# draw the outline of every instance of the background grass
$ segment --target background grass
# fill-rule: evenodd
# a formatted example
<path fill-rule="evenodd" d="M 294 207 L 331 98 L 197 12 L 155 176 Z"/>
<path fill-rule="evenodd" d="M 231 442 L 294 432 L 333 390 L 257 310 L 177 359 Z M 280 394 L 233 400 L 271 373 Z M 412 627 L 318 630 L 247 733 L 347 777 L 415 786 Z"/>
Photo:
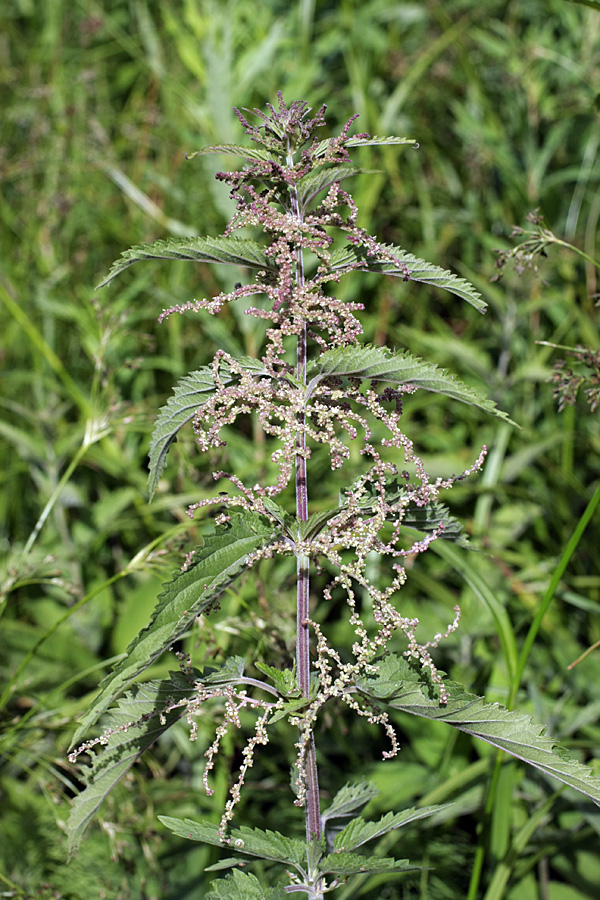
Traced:
<path fill-rule="evenodd" d="M 509 272 L 495 284 L 495 248 L 509 248 L 511 227 L 540 207 L 551 230 L 597 259 L 600 209 L 600 12 L 566 0 L 389 2 L 378 0 L 276 2 L 188 0 L 170 4 L 141 0 L 35 4 L 29 0 L 7 0 L 0 13 L 1 199 L 0 551 L 2 558 L 0 797 L 0 879 L 8 897 L 202 898 L 211 878 L 198 873 L 216 859 L 209 848 L 183 845 L 157 826 L 156 814 L 219 817 L 231 770 L 239 762 L 240 735 L 226 745 L 210 802 L 201 791 L 202 753 L 213 737 L 210 722 L 201 718 L 198 743 L 190 744 L 185 729 L 173 730 L 107 801 L 77 859 L 66 867 L 62 826 L 79 777 L 65 757 L 75 718 L 88 704 L 105 669 L 150 615 L 161 583 L 210 522 L 201 518 L 190 526 L 184 507 L 212 489 L 211 466 L 199 460 L 188 437 L 177 443 L 154 502 L 145 502 L 145 461 L 153 417 L 177 378 L 211 359 L 216 345 L 236 354 L 256 354 L 261 332 L 234 307 L 219 319 L 174 317 L 159 329 L 155 321 L 163 307 L 229 287 L 240 275 L 173 263 L 134 267 L 116 285 L 95 294 L 93 288 L 123 248 L 170 235 L 219 234 L 232 211 L 226 192 L 212 177 L 227 161 L 209 158 L 186 162 L 183 152 L 242 137 L 232 106 L 261 107 L 277 93 L 326 105 L 332 130 L 359 111 L 359 130 L 417 138 L 421 150 L 365 149 L 355 156 L 363 167 L 379 170 L 353 187 L 365 228 L 472 280 L 491 307 L 485 318 L 449 296 L 371 276 L 346 281 L 341 291 L 366 303 L 365 337 L 426 356 L 481 386 L 523 427 L 519 431 L 424 395 L 406 406 L 407 428 L 436 474 L 467 467 L 484 441 L 491 448 L 484 474 L 454 489 L 445 500 L 467 524 L 478 553 L 449 559 L 426 553 L 411 570 L 404 601 L 429 632 L 445 626 L 458 599 L 464 612 L 460 631 L 440 649 L 439 663 L 455 678 L 491 700 L 511 703 L 516 687 L 498 631 L 503 621 L 507 646 L 519 653 L 544 596 L 549 600 L 515 699 L 577 756 L 598 767 L 600 655 L 592 653 L 572 671 L 566 667 L 600 637 L 599 516 L 593 515 L 554 591 L 552 579 L 600 476 L 600 423 L 582 398 L 559 415 L 548 380 L 558 353 L 536 341 L 598 348 L 598 270 L 564 248 L 551 248 L 537 271 Z M 331 793 L 348 779 L 373 778 L 383 792 L 380 808 L 453 800 L 452 810 L 409 831 L 397 851 L 431 867 L 421 875 L 381 885 L 374 877 L 340 891 L 339 898 L 496 898 L 566 900 L 597 897 L 599 814 L 576 796 L 508 761 L 500 766 L 486 749 L 433 724 L 398 718 L 401 756 L 381 766 L 382 736 L 339 710 L 334 710 L 318 738 L 324 785 Z M 221 613 L 188 639 L 196 661 L 225 651 L 286 661 L 292 641 L 288 568 L 265 562 L 259 585 L 248 579 L 229 593 Z M 289 741 L 283 728 L 271 753 L 257 763 L 238 821 L 301 829 L 288 792 Z M 267 465 L 259 434 L 231 435 L 226 464 L 242 474 Z M 336 605 L 321 612 L 342 645 L 350 638 Z"/>

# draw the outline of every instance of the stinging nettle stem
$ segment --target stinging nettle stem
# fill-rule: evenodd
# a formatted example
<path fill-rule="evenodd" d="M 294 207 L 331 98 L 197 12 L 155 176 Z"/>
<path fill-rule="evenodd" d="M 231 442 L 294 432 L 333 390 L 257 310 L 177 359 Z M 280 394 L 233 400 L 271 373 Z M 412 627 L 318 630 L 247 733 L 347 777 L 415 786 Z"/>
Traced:
<path fill-rule="evenodd" d="M 297 553 L 297 598 L 296 661 L 300 689 L 303 697 L 310 697 L 310 651 L 309 608 L 310 585 L 309 558 L 303 553 Z M 307 841 L 321 836 L 318 777 L 314 736 L 312 732 L 306 751 L 306 786 L 305 817 Z M 306 448 L 306 416 L 303 408 L 297 415 L 297 423 L 295 467 L 297 516 L 300 521 L 308 521 L 308 494 Z M 296 376 L 306 393 L 307 351 L 307 327 L 305 321 L 302 330 L 297 339 Z M 304 264 L 302 247 L 298 246 L 296 255 L 295 288 L 300 291 L 304 286 Z M 291 190 L 291 209 L 294 216 L 301 221 L 297 187 Z M 288 141 L 287 166 L 293 166 L 293 154 Z"/>

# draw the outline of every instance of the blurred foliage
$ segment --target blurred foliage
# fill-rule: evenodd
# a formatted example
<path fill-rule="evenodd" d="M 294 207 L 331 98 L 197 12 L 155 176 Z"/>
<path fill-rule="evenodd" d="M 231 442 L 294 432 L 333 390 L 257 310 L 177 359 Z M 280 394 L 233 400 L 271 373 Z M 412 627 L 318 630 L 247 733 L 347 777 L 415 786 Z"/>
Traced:
<path fill-rule="evenodd" d="M 183 157 L 203 145 L 241 139 L 232 107 L 261 107 L 277 93 L 327 106 L 332 129 L 359 111 L 359 130 L 417 138 L 420 151 L 364 148 L 355 159 L 376 174 L 355 182 L 361 222 L 371 232 L 470 279 L 491 305 L 486 318 L 441 294 L 367 275 L 341 284 L 343 295 L 365 301 L 365 338 L 422 353 L 488 392 L 523 428 L 519 431 L 421 394 L 406 404 L 407 431 L 422 449 L 432 473 L 460 472 L 486 443 L 491 449 L 483 476 L 455 488 L 444 500 L 467 524 L 478 552 L 468 556 L 469 579 L 432 552 L 411 569 L 402 612 L 419 614 L 424 632 L 444 630 L 458 599 L 464 611 L 460 630 L 439 650 L 439 664 L 471 689 L 507 704 L 512 688 L 492 609 L 498 603 L 520 646 L 600 476 L 600 421 L 581 397 L 559 414 L 549 381 L 559 346 L 599 348 L 598 270 L 566 247 L 550 246 L 535 272 L 508 272 L 495 284 L 496 249 L 511 250 L 510 230 L 539 208 L 552 232 L 597 259 L 600 210 L 600 16 L 591 6 L 561 0 L 388 2 L 384 0 L 281 0 L 75 1 L 6 0 L 0 11 L 1 182 L 0 497 L 1 608 L 0 879 L 5 896 L 86 900 L 94 884 L 100 897 L 199 899 L 208 887 L 198 873 L 218 858 L 211 848 L 184 846 L 156 824 L 156 813 L 218 819 L 231 771 L 240 763 L 240 736 L 227 743 L 210 802 L 201 790 L 202 754 L 214 735 L 208 716 L 200 719 L 197 744 L 175 728 L 106 803 L 78 858 L 65 866 L 62 826 L 79 780 L 65 756 L 75 717 L 86 709 L 107 666 L 147 620 L 162 581 L 210 523 L 186 520 L 185 507 L 212 490 L 211 466 L 198 465 L 192 438 L 178 442 L 152 504 L 145 503 L 145 464 L 153 417 L 178 377 L 212 359 L 215 344 L 235 354 L 256 354 L 261 329 L 232 307 L 220 319 L 172 317 L 161 329 L 154 325 L 161 308 L 234 285 L 238 274 L 168 263 L 132 270 L 115 286 L 94 295 L 93 288 L 122 249 L 169 235 L 219 234 L 231 212 L 226 190 L 211 177 L 226 161 Z M 397 719 L 403 749 L 398 759 L 381 766 L 382 736 L 339 709 L 323 720 L 319 744 L 325 799 L 351 777 L 375 779 L 388 807 L 453 800 L 453 809 L 408 831 L 401 853 L 432 867 L 417 876 L 352 885 L 339 898 L 466 898 L 477 852 L 484 850 L 478 898 L 577 900 L 597 897 L 600 819 L 596 810 L 511 762 L 498 767 L 488 750 L 426 722 Z M 598 768 L 600 655 L 594 651 L 570 672 L 566 667 L 600 638 L 599 528 L 594 515 L 554 592 L 530 653 L 517 700 L 575 755 Z M 246 579 L 228 593 L 221 612 L 188 637 L 187 647 L 198 660 L 235 652 L 275 663 L 290 657 L 292 568 L 265 561 L 259 583 Z M 292 830 L 300 825 L 287 788 L 290 747 L 283 725 L 279 744 L 257 762 L 238 820 Z M 226 460 L 242 475 L 267 465 L 261 434 L 250 426 L 246 435 L 231 435 Z M 320 616 L 342 647 L 351 633 L 341 609 L 332 604 Z M 493 771 L 498 782 L 493 809 L 482 812 Z"/>

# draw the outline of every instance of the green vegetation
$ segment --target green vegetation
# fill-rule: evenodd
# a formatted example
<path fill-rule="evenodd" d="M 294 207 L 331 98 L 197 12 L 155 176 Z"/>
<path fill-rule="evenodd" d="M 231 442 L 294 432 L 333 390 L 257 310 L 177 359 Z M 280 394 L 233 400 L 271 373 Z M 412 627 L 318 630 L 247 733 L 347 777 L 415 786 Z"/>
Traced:
<path fill-rule="evenodd" d="M 483 475 L 467 480 L 444 498 L 481 552 L 469 555 L 442 541 L 410 572 L 405 613 L 417 612 L 427 633 L 443 630 L 456 601 L 464 610 L 460 628 L 438 651 L 438 666 L 491 701 L 529 712 L 577 758 L 597 768 L 600 650 L 592 651 L 571 671 L 567 666 L 600 639 L 600 575 L 597 568 L 600 422 L 582 395 L 559 414 L 549 379 L 562 352 L 550 346 L 598 348 L 598 279 L 600 20 L 593 3 L 549 2 L 312 3 L 122 2 L 32 5 L 28 0 L 12 0 L 2 8 L 2 201 L 0 493 L 2 732 L 0 738 L 0 880 L 7 896 L 79 900 L 97 889 L 105 897 L 201 898 L 209 888 L 196 874 L 218 859 L 219 851 L 182 841 L 156 823 L 158 813 L 219 821 L 231 776 L 238 768 L 243 736 L 226 740 L 215 771 L 215 795 L 209 801 L 202 789 L 203 756 L 214 730 L 200 717 L 197 743 L 175 725 L 108 799 L 75 860 L 66 867 L 64 825 L 79 778 L 66 759 L 74 719 L 89 708 L 108 657 L 117 657 L 149 617 L 162 583 L 211 523 L 200 516 L 191 526 L 184 509 L 213 491 L 209 469 L 195 465 L 193 438 L 182 433 L 147 505 L 146 458 L 154 414 L 181 376 L 210 362 L 216 345 L 236 356 L 255 355 L 263 332 L 233 305 L 219 319 L 155 321 L 161 308 L 234 288 L 237 270 L 168 262 L 130 268 L 114 289 L 92 290 L 125 245 L 220 232 L 231 212 L 228 191 L 211 177 L 228 162 L 209 157 L 186 162 L 184 152 L 239 139 L 232 106 L 262 107 L 277 91 L 327 106 L 332 129 L 358 109 L 360 130 L 419 138 L 418 152 L 384 148 L 361 148 L 355 160 L 380 173 L 353 186 L 363 226 L 385 243 L 400 244 L 473 282 L 490 308 L 485 318 L 448 294 L 368 274 L 340 284 L 342 295 L 365 302 L 365 339 L 425 356 L 489 393 L 523 430 L 455 403 L 451 410 L 423 391 L 407 411 L 431 472 L 444 475 L 465 469 L 483 442 L 491 448 Z M 411 825 L 397 852 L 432 868 L 392 879 L 374 875 L 336 897 L 575 899 L 597 896 L 599 814 L 575 794 L 442 725 L 399 715 L 401 753 L 382 767 L 380 735 L 340 709 L 318 738 L 331 767 L 329 797 L 351 777 L 374 780 L 384 796 L 370 801 L 368 818 L 412 805 L 452 804 L 436 817 Z M 191 630 L 179 649 L 219 661 L 220 653 L 283 658 L 294 633 L 286 611 L 293 569 L 265 559 L 260 572 L 269 597 L 250 578 L 231 587 L 219 612 Z M 284 741 L 258 760 L 239 809 L 244 823 L 293 833 L 299 822 L 289 812 Z M 497 283 L 495 249 L 511 250 L 510 230 L 539 208 L 551 232 L 589 257 L 555 242 L 522 274 L 509 266 Z M 243 476 L 265 466 L 261 435 L 228 440 L 230 467 Z M 170 663 L 158 659 L 150 674 L 162 677 Z M 335 757 L 340 732 L 349 755 Z"/>

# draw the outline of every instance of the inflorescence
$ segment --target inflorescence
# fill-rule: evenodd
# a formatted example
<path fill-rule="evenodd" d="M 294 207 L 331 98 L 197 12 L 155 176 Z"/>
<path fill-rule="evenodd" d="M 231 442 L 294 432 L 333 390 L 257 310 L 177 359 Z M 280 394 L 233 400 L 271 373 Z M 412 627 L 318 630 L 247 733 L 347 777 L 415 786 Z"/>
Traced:
<path fill-rule="evenodd" d="M 335 697 L 386 731 L 391 745 L 384 757 L 394 756 L 399 744 L 388 715 L 356 692 L 356 679 L 377 674 L 377 659 L 385 654 L 393 634 L 402 633 L 408 643 L 403 655 L 418 661 L 439 687 L 440 704 L 448 701 L 447 691 L 429 652 L 459 627 L 460 609 L 444 632 L 421 644 L 416 637 L 419 620 L 400 615 L 395 598 L 406 579 L 405 559 L 423 553 L 443 532 L 443 521 L 428 535 L 405 547 L 403 525 L 407 509 L 434 504 L 439 493 L 482 467 L 485 447 L 471 467 L 455 477 L 431 479 L 414 445 L 401 429 L 403 399 L 417 389 L 410 384 L 394 389 L 358 379 L 325 377 L 308 384 L 289 361 L 290 342 L 307 341 L 317 356 L 326 350 L 357 345 L 362 331 L 357 315 L 363 304 L 343 301 L 325 291 L 344 274 L 361 267 L 360 259 L 335 266 L 332 251 L 335 234 L 341 232 L 354 247 L 378 262 L 392 262 L 409 280 L 411 271 L 385 246 L 357 226 L 357 210 L 351 195 L 339 186 L 350 158 L 345 145 L 354 116 L 336 138 L 320 142 L 314 132 L 324 124 L 325 106 L 310 120 L 306 103 L 285 104 L 280 94 L 278 108 L 270 107 L 270 116 L 254 109 L 257 126 L 236 110 L 247 135 L 265 150 L 249 151 L 245 166 L 238 172 L 219 173 L 218 178 L 229 186 L 237 208 L 225 234 L 250 226 L 260 229 L 267 238 L 265 253 L 274 266 L 231 292 L 165 309 L 159 319 L 187 311 L 217 313 L 228 303 L 253 295 L 262 298 L 245 313 L 268 322 L 261 365 L 250 367 L 219 349 L 212 364 L 214 392 L 198 409 L 192 423 L 201 452 L 224 446 L 223 431 L 241 415 L 254 414 L 275 448 L 271 453 L 278 475 L 271 484 L 245 484 L 237 475 L 223 471 L 214 472 L 215 480 L 226 480 L 233 490 L 190 506 L 189 514 L 216 502 L 224 508 L 216 522 L 225 523 L 232 505 L 267 517 L 274 522 L 272 502 L 290 483 L 299 456 L 307 461 L 318 444 L 328 448 L 332 470 L 340 468 L 350 459 L 352 441 L 360 441 L 366 470 L 345 493 L 344 505 L 313 533 L 302 538 L 291 532 L 246 559 L 248 567 L 275 553 L 303 555 L 336 572 L 322 594 L 331 601 L 333 590 L 344 592 L 355 637 L 351 662 L 344 662 L 313 617 L 305 621 L 314 634 L 319 689 L 289 721 L 300 729 L 297 750 L 297 803 L 304 803 L 306 787 L 305 761 L 317 716 L 327 701 Z M 257 746 L 266 744 L 269 719 L 286 705 L 284 696 L 274 702 L 255 699 L 236 684 L 210 688 L 199 680 L 195 697 L 184 701 L 194 737 L 194 718 L 207 698 L 221 698 L 224 717 L 206 754 L 205 789 L 211 793 L 208 781 L 222 739 L 231 725 L 240 726 L 241 709 L 258 710 L 254 733 L 247 742 L 238 779 L 232 790 L 220 825 L 223 839 Z M 389 559 L 393 577 L 385 588 L 374 584 L 368 576 L 368 556 L 374 553 Z M 357 592 L 370 598 L 375 630 L 367 628 L 358 611 Z M 324 172 L 314 191 L 303 190 L 302 178 Z M 391 479 L 401 488 L 390 494 Z M 311 260 L 310 278 L 305 271 L 306 260 Z M 401 466 L 388 460 L 401 456 Z M 387 437 L 374 439 L 384 429 Z"/>

